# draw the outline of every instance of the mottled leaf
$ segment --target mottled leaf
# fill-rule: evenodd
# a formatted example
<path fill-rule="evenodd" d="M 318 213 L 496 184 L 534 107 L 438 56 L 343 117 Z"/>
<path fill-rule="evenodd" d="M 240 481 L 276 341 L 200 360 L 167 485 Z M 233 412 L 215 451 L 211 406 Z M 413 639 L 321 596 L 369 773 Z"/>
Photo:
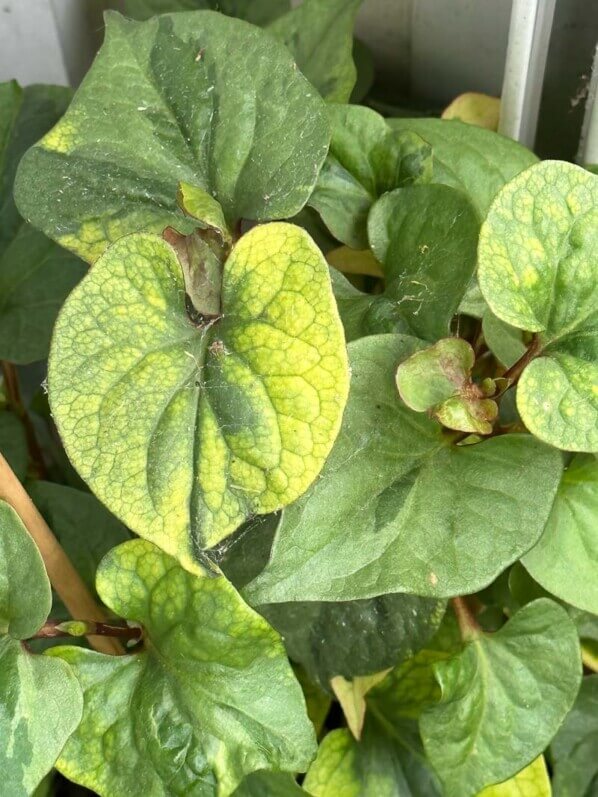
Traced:
<path fill-rule="evenodd" d="M 331 105 L 328 110 L 332 125 L 332 138 L 329 152 L 309 201 L 310 206 L 316 209 L 332 234 L 343 243 L 355 249 L 365 249 L 368 245 L 366 222 L 369 211 L 374 201 L 385 192 L 407 185 L 430 181 L 432 166 L 431 148 L 415 134 L 409 132 L 401 134 L 392 131 L 381 115 L 366 107 L 346 105 Z"/>
<path fill-rule="evenodd" d="M 479 278 L 481 290 L 495 315 L 516 328 L 537 333 L 539 355 L 524 370 L 517 387 L 517 406 L 523 421 L 534 435 L 559 448 L 577 451 L 598 450 L 598 267 L 595 256 L 598 240 L 598 178 L 579 167 L 566 163 L 546 161 L 530 168 L 513 180 L 499 192 L 481 229 L 479 252 Z"/>
<path fill-rule="evenodd" d="M 584 678 L 576 701 L 551 745 L 551 750 L 554 767 L 553 788 L 555 797 L 593 797 L 594 791 L 591 787 L 598 775 L 598 758 L 596 754 L 598 747 L 598 675 L 593 675 Z"/>
<path fill-rule="evenodd" d="M 399 118 L 386 120 L 392 130 L 414 132 L 431 145 L 433 152 L 433 182 L 448 185 L 464 192 L 477 210 L 481 220 L 485 217 L 493 198 L 502 186 L 526 168 L 537 162 L 537 158 L 532 152 L 510 139 L 496 133 L 458 121 L 427 118 Z"/>
<path fill-rule="evenodd" d="M 502 435 L 470 446 L 451 445 L 436 422 L 407 408 L 400 399 L 393 376 L 399 363 L 422 346 L 416 339 L 399 336 L 371 336 L 349 345 L 352 371 L 351 390 L 340 434 L 320 478 L 303 497 L 285 510 L 267 567 L 243 592 L 253 603 L 280 602 L 295 600 L 356 600 L 393 592 L 405 592 L 438 597 L 475 592 L 490 583 L 505 568 L 533 546 L 543 531 L 563 468 L 559 453 L 528 435 Z"/>
<path fill-rule="evenodd" d="M 491 635 L 479 635 L 467 644 L 463 652 L 448 660 L 437 663 L 434 668 L 443 693 L 440 702 L 423 713 L 420 726 L 427 755 L 442 780 L 446 797 L 471 797 L 485 787 L 508 779 L 530 763 L 545 749 L 573 704 L 581 681 L 581 663 L 576 630 L 564 609 L 548 599 L 540 599 L 523 608 L 497 632 Z"/>
<path fill-rule="evenodd" d="M 51 588 L 40 553 L 14 510 L 6 502 L 0 501 L 0 737 L 3 741 L 0 747 L 0 767 L 3 793 L 12 797 L 28 797 L 52 767 L 68 737 L 75 729 L 81 717 L 83 701 L 80 688 L 71 670 L 65 663 L 29 654 L 20 641 L 35 634 L 46 620 L 51 604 Z"/>
<path fill-rule="evenodd" d="M 355 85 L 357 73 L 353 58 L 353 30 L 357 12 L 363 0 L 304 0 L 301 4 L 279 18 L 269 26 L 269 31 L 282 40 L 292 53 L 299 68 L 326 100 L 333 102 L 347 102 Z"/>
<path fill-rule="evenodd" d="M 309 197 L 327 149 L 329 134 L 323 102 L 295 66 L 289 52 L 274 37 L 246 23 L 209 11 L 165 15 L 142 23 L 128 21 L 114 12 L 107 14 L 106 40 L 62 121 L 23 158 L 15 189 L 22 214 L 44 232 L 90 261 L 96 260 L 109 243 L 128 233 L 144 230 L 160 232 L 169 225 L 184 233 L 192 232 L 194 224 L 177 206 L 177 186 L 182 182 L 205 190 L 219 202 L 230 225 L 241 217 L 260 220 L 290 217 L 299 211 Z"/>
<path fill-rule="evenodd" d="M 320 471 L 337 434 L 348 389 L 348 369 L 342 330 L 331 292 L 326 263 L 311 239 L 299 228 L 286 224 L 259 225 L 240 239 L 224 266 L 221 319 L 196 327 L 187 316 L 180 264 L 173 249 L 160 238 L 145 234 L 129 236 L 111 247 L 69 298 L 58 320 L 49 366 L 50 399 L 55 419 L 72 463 L 107 507 L 136 533 L 151 540 L 192 568 L 201 549 L 213 546 L 237 528 L 248 516 L 277 510 L 302 494 Z"/>
<path fill-rule="evenodd" d="M 145 540 L 132 540 L 112 550 L 99 566 L 96 589 L 106 604 L 120 616 L 144 624 L 145 651 L 117 658 L 74 647 L 53 648 L 48 655 L 59 656 L 71 664 L 83 688 L 85 702 L 82 723 L 66 745 L 57 768 L 69 778 L 107 797 L 123 797 L 132 793 L 166 797 L 174 793 L 228 797 L 247 774 L 260 769 L 302 771 L 307 767 L 314 750 L 314 731 L 308 720 L 301 690 L 294 677 L 278 635 L 246 605 L 225 578 L 188 574 L 176 561 Z"/>
<path fill-rule="evenodd" d="M 525 555 L 522 562 L 533 578 L 549 592 L 578 608 L 598 614 L 598 537 L 597 530 L 598 508 L 598 459 L 593 455 L 579 454 L 574 456 L 564 471 L 558 491 L 545 530 L 537 544 Z"/>

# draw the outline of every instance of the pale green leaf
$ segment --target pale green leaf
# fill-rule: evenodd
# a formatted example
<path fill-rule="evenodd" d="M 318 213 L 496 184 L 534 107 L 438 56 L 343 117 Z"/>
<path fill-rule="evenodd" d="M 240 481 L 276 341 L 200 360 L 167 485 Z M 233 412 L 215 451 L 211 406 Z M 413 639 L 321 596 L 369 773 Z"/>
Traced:
<path fill-rule="evenodd" d="M 366 676 L 357 676 L 349 681 L 341 676 L 332 677 L 330 684 L 335 695 L 341 706 L 345 719 L 350 730 L 355 739 L 360 740 L 365 718 L 366 708 L 365 696 L 388 675 L 389 669 Z"/>
<path fill-rule="evenodd" d="M 432 166 L 431 148 L 414 133 L 400 134 L 392 131 L 381 115 L 366 107 L 347 105 L 330 105 L 328 111 L 332 125 L 332 138 L 329 152 L 309 201 L 310 205 L 318 211 L 329 230 L 338 240 L 355 249 L 367 248 L 367 216 L 374 201 L 385 192 L 407 185 L 430 181 Z"/>
<path fill-rule="evenodd" d="M 511 366 L 522 357 L 527 348 L 523 340 L 523 333 L 518 329 L 502 321 L 487 308 L 483 314 L 482 329 L 485 343 L 497 359 L 507 368 Z"/>
<path fill-rule="evenodd" d="M 598 675 L 594 674 L 584 678 L 576 701 L 551 745 L 551 750 L 554 767 L 553 783 L 554 797 L 594 797 L 598 772 L 598 757 L 595 753 L 598 749 Z"/>
<path fill-rule="evenodd" d="M 215 545 L 250 516 L 277 510 L 302 494 L 318 474 L 338 432 L 348 389 L 348 367 L 343 337 L 323 256 L 304 231 L 287 223 L 255 227 L 238 242 L 223 268 L 222 317 L 214 323 L 194 327 L 186 312 L 181 269 L 173 249 L 160 238 L 145 234 L 132 235 L 112 246 L 70 296 L 58 320 L 49 367 L 50 402 L 70 460 L 105 505 L 130 528 L 192 568 L 201 549 Z"/>
<path fill-rule="evenodd" d="M 465 92 L 457 97 L 443 110 L 441 119 L 455 119 L 497 132 L 500 113 L 500 98 L 477 92 Z"/>
<path fill-rule="evenodd" d="M 20 641 L 35 634 L 46 620 L 51 604 L 50 584 L 39 551 L 15 512 L 8 504 L 0 500 L 0 739 L 0 766 L 3 793 L 12 797 L 28 797 L 52 767 L 69 735 L 75 730 L 82 713 L 82 694 L 74 675 L 65 663 L 29 654 Z"/>
<path fill-rule="evenodd" d="M 463 123 L 459 121 L 428 118 L 399 118 L 386 120 L 391 129 L 403 132 L 407 131 L 415 133 L 431 145 L 433 152 L 433 182 L 447 185 L 461 190 L 466 194 L 478 212 L 480 219 L 484 219 L 495 195 L 502 186 L 526 168 L 537 162 L 537 158 L 532 152 L 510 139 L 488 130 Z"/>
<path fill-rule="evenodd" d="M 0 410 L 0 452 L 5 458 L 13 471 L 22 482 L 26 476 L 29 456 L 26 435 L 24 427 L 20 419 L 12 412 L 8 410 Z"/>
<path fill-rule="evenodd" d="M 59 309 L 67 295 L 86 271 L 83 263 L 22 220 L 15 206 L 12 194 L 14 176 L 22 154 L 59 119 L 70 101 L 71 93 L 68 88 L 53 86 L 32 86 L 22 89 L 14 82 L 0 84 L 0 359 L 18 363 L 29 363 L 47 356 L 52 328 Z"/>
<path fill-rule="evenodd" d="M 462 652 L 453 658 L 434 665 L 442 691 L 441 702 L 422 713 L 420 726 L 427 754 L 443 783 L 445 797 L 471 797 L 487 786 L 505 781 L 533 761 L 548 745 L 574 702 L 581 682 L 581 663 L 576 630 L 565 610 L 552 601 L 542 598 L 524 607 L 495 634 L 478 636 L 467 644 Z"/>
<path fill-rule="evenodd" d="M 195 186 L 184 183 L 180 183 L 178 193 L 178 201 L 181 208 L 185 213 L 198 221 L 200 227 L 213 230 L 220 236 L 223 242 L 227 244 L 231 244 L 231 236 L 227 226 L 223 211 L 220 203 L 204 190 Z"/>
<path fill-rule="evenodd" d="M 550 780 L 547 770 L 545 761 L 543 756 L 539 756 L 530 764 L 508 780 L 502 783 L 487 787 L 477 797 L 551 797 L 552 794 Z"/>
<path fill-rule="evenodd" d="M 301 797 L 302 794 L 304 797 L 308 794 L 298 785 L 291 774 L 262 771 L 251 774 L 246 778 L 234 793 L 234 797 Z"/>
<path fill-rule="evenodd" d="M 426 644 L 439 627 L 445 610 L 445 601 L 405 594 L 388 594 L 367 600 L 322 602 L 312 601 L 253 605 L 282 636 L 289 656 L 303 666 L 314 681 L 330 692 L 330 680 L 335 676 L 363 676 L 383 670 L 411 657 Z M 217 560 L 224 573 L 240 591 L 262 571 L 268 561 L 279 518 L 268 515 L 250 523 L 224 544 L 224 558 Z"/>
<path fill-rule="evenodd" d="M 369 243 L 377 259 L 382 263 L 386 279 L 385 295 L 397 303 L 399 311 L 413 333 L 421 338 L 434 341 L 449 334 L 451 319 L 456 312 L 470 282 L 476 265 L 479 225 L 474 208 L 463 193 L 443 185 L 419 185 L 386 193 L 372 208 L 368 220 Z"/>
<path fill-rule="evenodd" d="M 558 491 L 544 532 L 535 546 L 523 558 L 522 562 L 533 578 L 549 592 L 578 608 L 598 614 L 598 537 L 596 530 L 598 515 L 598 459 L 593 455 L 579 454 L 574 456 L 564 471 Z"/>
<path fill-rule="evenodd" d="M 53 648 L 49 655 L 59 656 L 71 664 L 83 688 L 85 701 L 82 723 L 67 744 L 58 762 L 58 769 L 69 778 L 106 797 L 124 797 L 131 794 L 164 797 L 177 794 L 228 797 L 247 774 L 260 769 L 303 771 L 314 752 L 314 732 L 306 714 L 302 692 L 293 674 L 278 635 L 246 605 L 225 578 L 191 574 L 149 542 L 135 539 L 112 550 L 99 567 L 96 587 L 105 604 L 118 615 L 143 624 L 145 631 L 145 651 L 116 658 L 76 647 Z"/>
<path fill-rule="evenodd" d="M 290 0 L 125 0 L 125 14 L 134 19 L 145 20 L 155 15 L 180 11 L 209 10 L 217 11 L 226 15 L 243 19 L 256 25 L 266 25 L 290 9 Z"/>
<path fill-rule="evenodd" d="M 478 591 L 532 547 L 544 529 L 563 468 L 559 452 L 526 435 L 503 435 L 469 446 L 452 445 L 436 422 L 407 408 L 400 399 L 393 376 L 399 363 L 422 346 L 416 339 L 390 335 L 364 338 L 349 345 L 352 369 L 351 390 L 340 434 L 320 477 L 303 497 L 285 510 L 266 569 L 243 591 L 253 603 L 305 600 L 324 601 L 361 599 L 392 592 L 444 597 Z M 533 480 L 523 476 L 533 472 Z"/>
<path fill-rule="evenodd" d="M 479 278 L 481 290 L 495 315 L 516 328 L 536 333 L 539 356 L 524 370 L 517 388 L 517 406 L 523 421 L 533 434 L 551 444 L 567 450 L 593 451 L 598 449 L 598 266 L 594 257 L 598 243 L 598 178 L 579 167 L 566 163 L 545 161 L 523 172 L 499 192 L 481 229 L 479 251 Z"/>
<path fill-rule="evenodd" d="M 329 132 L 323 101 L 295 66 L 287 49 L 270 35 L 246 23 L 209 11 L 161 16 L 142 23 L 130 22 L 113 12 L 108 13 L 105 42 L 62 121 L 23 158 L 15 190 L 22 214 L 44 232 L 90 261 L 96 260 L 110 242 L 126 234 L 143 230 L 160 232 L 169 225 L 186 234 L 195 226 L 177 206 L 177 186 L 182 182 L 203 189 L 219 202 L 230 225 L 241 217 L 260 220 L 290 217 L 299 211 L 308 199 L 327 149 Z"/>
<path fill-rule="evenodd" d="M 326 100 L 333 102 L 347 102 L 356 83 L 357 73 L 353 58 L 353 30 L 357 12 L 363 0 L 304 0 L 301 4 L 279 18 L 270 25 L 268 30 L 283 41 L 293 55 L 298 67 Z"/>

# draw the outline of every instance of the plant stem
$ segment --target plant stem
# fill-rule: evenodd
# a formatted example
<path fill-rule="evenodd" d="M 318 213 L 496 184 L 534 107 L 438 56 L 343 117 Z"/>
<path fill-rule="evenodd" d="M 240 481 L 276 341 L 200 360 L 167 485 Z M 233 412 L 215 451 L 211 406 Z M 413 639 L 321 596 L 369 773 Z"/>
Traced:
<path fill-rule="evenodd" d="M 482 634 L 482 630 L 475 618 L 465 598 L 463 597 L 456 597 L 451 599 L 452 604 L 458 623 L 462 639 L 466 642 L 476 638 Z"/>
<path fill-rule="evenodd" d="M 0 453 L 0 497 L 13 507 L 40 550 L 51 584 L 73 617 L 87 617 L 102 624 L 110 621 L 105 610 L 97 604 L 87 587 L 10 467 Z M 124 653 L 122 646 L 115 638 L 92 636 L 88 639 L 92 647 L 101 652 L 117 655 Z"/>
<path fill-rule="evenodd" d="M 66 621 L 48 620 L 32 638 L 80 637 L 92 635 L 108 637 L 118 637 L 129 640 L 140 641 L 142 634 L 141 627 L 103 623 L 95 621 L 79 620 Z"/>
<path fill-rule="evenodd" d="M 22 400 L 17 370 L 14 364 L 3 360 L 0 363 L 7 396 L 10 406 L 15 413 L 21 420 L 25 430 L 28 448 L 30 457 L 34 465 L 39 478 L 45 478 L 47 474 L 46 466 L 44 460 L 43 454 L 39 445 L 31 419 L 26 409 Z"/>
<path fill-rule="evenodd" d="M 522 373 L 531 360 L 535 358 L 539 352 L 540 348 L 540 342 L 538 336 L 534 334 L 529 346 L 520 359 L 516 362 L 504 373 L 502 378 L 510 380 L 509 388 L 516 384 Z"/>

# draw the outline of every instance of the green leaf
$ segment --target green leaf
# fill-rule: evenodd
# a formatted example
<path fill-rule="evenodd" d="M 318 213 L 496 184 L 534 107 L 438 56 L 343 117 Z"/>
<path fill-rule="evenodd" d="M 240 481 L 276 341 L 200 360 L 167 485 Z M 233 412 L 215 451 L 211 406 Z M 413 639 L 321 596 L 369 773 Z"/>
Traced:
<path fill-rule="evenodd" d="M 502 186 L 522 171 L 537 162 L 537 157 L 530 151 L 512 140 L 494 132 L 456 121 L 427 118 L 399 118 L 386 120 L 392 130 L 415 133 L 432 146 L 434 163 L 433 182 L 448 185 L 464 192 L 475 207 L 481 219 L 485 218 L 493 198 Z"/>
<path fill-rule="evenodd" d="M 477 797 L 551 797 L 552 793 L 550 780 L 548 774 L 545 761 L 543 756 L 539 756 L 532 763 L 508 780 L 502 783 L 487 787 Z"/>
<path fill-rule="evenodd" d="M 377 259 L 383 264 L 386 280 L 385 294 L 398 304 L 399 311 L 406 320 L 413 334 L 427 340 L 436 340 L 449 334 L 451 319 L 456 312 L 470 282 L 476 266 L 479 224 L 473 207 L 464 194 L 448 187 L 439 185 L 420 185 L 387 193 L 372 208 L 368 221 L 368 232 L 370 245 Z"/>
<path fill-rule="evenodd" d="M 492 424 L 498 413 L 498 408 L 495 402 L 487 398 L 488 393 L 485 388 L 473 382 L 471 373 L 475 360 L 475 354 L 469 343 L 459 338 L 448 338 L 439 341 L 433 346 L 413 354 L 399 365 L 396 378 L 399 392 L 408 407 L 418 412 L 429 411 L 448 428 L 482 434 L 491 434 Z"/>
<path fill-rule="evenodd" d="M 307 774 L 303 785 L 308 792 L 315 797 L 410 797 L 442 797 L 436 777 L 425 760 L 416 728 L 405 720 L 391 724 L 382 714 L 375 716 L 368 713 L 362 738 L 358 743 L 347 729 L 335 729 L 325 737 Z"/>
<path fill-rule="evenodd" d="M 351 390 L 340 434 L 320 478 L 302 498 L 285 510 L 267 567 L 244 591 L 250 601 L 260 603 L 299 600 L 355 600 L 393 592 L 409 592 L 424 596 L 446 597 L 474 592 L 487 585 L 505 568 L 532 547 L 542 534 L 563 468 L 559 453 L 528 435 L 502 435 L 470 446 L 452 446 L 436 422 L 407 408 L 399 398 L 393 376 L 399 363 L 422 346 L 419 341 L 401 336 L 371 336 L 349 345 L 352 371 Z M 523 474 L 532 472 L 534 479 L 521 478 Z"/>
<path fill-rule="evenodd" d="M 58 120 L 66 108 L 71 96 L 70 89 L 52 86 L 32 86 L 22 89 L 14 82 L 0 84 L 0 359 L 18 363 L 29 363 L 47 356 L 52 328 L 59 309 L 67 295 L 85 272 L 84 264 L 23 221 L 16 210 L 12 195 L 14 175 L 23 153 Z"/>
<path fill-rule="evenodd" d="M 231 241 L 231 236 L 227 226 L 223 211 L 220 203 L 204 190 L 184 182 L 179 185 L 178 200 L 181 209 L 188 215 L 199 221 L 202 228 L 215 231 L 223 244 L 230 245 Z"/>
<path fill-rule="evenodd" d="M 598 515 L 598 459 L 593 455 L 577 454 L 565 469 L 545 530 L 538 542 L 525 556 L 522 562 L 533 578 L 549 592 L 577 607 L 598 615 L 598 539 L 596 533 L 596 519 Z"/>
<path fill-rule="evenodd" d="M 368 245 L 366 222 L 369 211 L 374 201 L 384 193 L 393 189 L 419 182 L 427 182 L 431 179 L 432 159 L 431 148 L 414 133 L 399 134 L 392 131 L 381 115 L 366 107 L 346 105 L 330 105 L 328 111 L 332 125 L 332 138 L 329 152 L 309 201 L 310 205 L 318 211 L 329 230 L 338 240 L 355 249 L 365 249 Z"/>
<path fill-rule="evenodd" d="M 465 92 L 454 99 L 444 110 L 442 114 L 442 119 L 457 119 L 463 122 L 496 131 L 498 128 L 500 112 L 500 99 L 483 93 L 475 92 Z"/>
<path fill-rule="evenodd" d="M 181 269 L 173 249 L 160 238 L 145 234 L 131 235 L 112 246 L 70 296 L 58 320 L 49 366 L 50 399 L 55 419 L 72 463 L 106 506 L 130 528 L 192 568 L 201 549 L 211 547 L 230 534 L 249 516 L 274 511 L 299 497 L 318 474 L 338 432 L 348 389 L 348 370 L 344 342 L 323 256 L 305 232 L 287 223 L 258 226 L 241 238 L 224 266 L 221 319 L 204 326 L 194 326 L 187 317 Z"/>
<path fill-rule="evenodd" d="M 8 410 L 0 410 L 0 452 L 6 459 L 12 470 L 19 479 L 23 481 L 27 472 L 29 455 L 25 430 L 21 421 L 14 413 Z"/>
<path fill-rule="evenodd" d="M 347 724 L 354 738 L 360 739 L 365 718 L 366 706 L 365 695 L 385 678 L 390 670 L 384 670 L 380 672 L 365 676 L 357 676 L 349 681 L 341 676 L 336 676 L 331 679 L 331 686 L 337 699 L 341 706 Z"/>
<path fill-rule="evenodd" d="M 467 644 L 462 653 L 451 659 L 434 665 L 442 692 L 441 702 L 422 713 L 420 726 L 427 755 L 442 779 L 445 797 L 473 797 L 484 787 L 507 780 L 536 758 L 550 742 L 575 700 L 581 681 L 581 663 L 576 630 L 564 609 L 552 601 L 541 599 L 525 606 L 495 634 L 479 636 Z"/>
<path fill-rule="evenodd" d="M 146 20 L 155 15 L 180 11 L 209 10 L 217 11 L 226 15 L 243 19 L 256 25 L 266 25 L 289 10 L 291 0 L 125 0 L 125 12 L 128 17 L 139 20 Z"/>
<path fill-rule="evenodd" d="M 299 787 L 291 774 L 262 771 L 251 774 L 246 778 L 234 793 L 234 797 L 300 797 L 308 794 L 300 787 Z"/>
<path fill-rule="evenodd" d="M 426 644 L 439 627 L 445 610 L 445 602 L 413 595 L 391 594 L 360 601 L 306 602 L 253 605 L 282 636 L 289 656 L 301 664 L 316 683 L 330 691 L 330 681 L 334 676 L 355 677 L 378 672 L 409 658 Z M 240 591 L 262 571 L 268 562 L 273 538 L 279 523 L 279 518 L 270 516 L 251 522 L 226 544 L 224 558 L 218 562 L 224 573 Z"/>
<path fill-rule="evenodd" d="M 487 308 L 483 315 L 482 328 L 485 343 L 497 359 L 508 369 L 523 356 L 527 348 L 523 340 L 523 333 L 518 329 L 502 321 Z"/>
<path fill-rule="evenodd" d="M 577 451 L 598 450 L 598 272 L 594 256 L 598 243 L 598 178 L 578 166 L 547 160 L 530 168 L 513 180 L 499 192 L 481 229 L 479 249 L 479 278 L 481 290 L 495 315 L 516 328 L 537 333 L 540 356 L 526 367 L 517 385 L 517 406 L 523 421 L 534 435 L 559 448 Z"/>
<path fill-rule="evenodd" d="M 298 70 L 285 47 L 268 34 L 237 20 L 208 11 L 159 17 L 143 23 L 131 22 L 114 13 L 108 13 L 105 42 L 62 121 L 22 160 L 15 191 L 22 214 L 49 235 L 90 261 L 97 259 L 109 243 L 126 234 L 143 230 L 161 233 L 168 225 L 188 234 L 195 225 L 177 206 L 177 188 L 181 182 L 203 189 L 219 202 L 231 227 L 239 217 L 262 220 L 290 217 L 300 210 L 309 197 L 327 150 L 329 134 L 324 104 Z"/>
<path fill-rule="evenodd" d="M 302 4 L 280 17 L 269 26 L 269 31 L 282 40 L 292 53 L 299 68 L 326 100 L 333 102 L 347 102 L 356 83 L 357 73 L 353 58 L 353 32 L 356 14 L 363 0 L 303 0 Z"/>
<path fill-rule="evenodd" d="M 589 797 L 595 793 L 595 786 L 598 773 L 598 760 L 596 753 L 598 746 L 598 675 L 592 675 L 584 678 L 576 701 L 551 745 L 551 750 L 554 767 L 553 788 L 555 797 Z"/>
<path fill-rule="evenodd" d="M 11 797 L 28 797 L 52 767 L 69 735 L 75 730 L 82 713 L 82 695 L 74 675 L 65 663 L 29 654 L 20 641 L 35 634 L 45 621 L 51 606 L 51 588 L 40 553 L 14 510 L 6 502 L 0 501 L 0 707 L 0 737 L 4 741 L 0 747 L 0 765 L 3 792 Z"/>
<path fill-rule="evenodd" d="M 65 486 L 43 481 L 35 481 L 27 485 L 27 491 L 38 509 L 54 533 L 78 572 L 90 589 L 95 589 L 95 576 L 97 567 L 103 557 L 112 548 L 130 538 L 129 532 L 93 495 Z"/>
<path fill-rule="evenodd" d="M 53 648 L 49 655 L 60 656 L 71 664 L 83 688 L 85 702 L 82 723 L 67 744 L 58 763 L 58 769 L 70 779 L 105 796 L 120 797 L 131 794 L 168 795 L 175 793 L 229 796 L 247 774 L 260 769 L 304 771 L 314 751 L 314 732 L 306 714 L 301 688 L 294 677 L 278 635 L 246 605 L 225 578 L 191 574 L 149 542 L 135 539 L 112 550 L 99 566 L 96 589 L 106 605 L 118 615 L 143 624 L 145 631 L 145 651 L 115 658 L 76 647 Z"/>

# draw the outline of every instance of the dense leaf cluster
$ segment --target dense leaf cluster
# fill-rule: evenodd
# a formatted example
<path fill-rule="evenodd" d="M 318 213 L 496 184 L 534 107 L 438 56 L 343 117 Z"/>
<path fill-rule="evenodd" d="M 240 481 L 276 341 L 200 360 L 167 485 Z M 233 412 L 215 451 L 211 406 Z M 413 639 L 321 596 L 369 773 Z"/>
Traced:
<path fill-rule="evenodd" d="M 598 176 L 578 165 L 537 160 L 533 153 L 485 128 L 444 119 L 386 118 L 356 101 L 369 86 L 367 53 L 352 37 L 359 0 L 307 0 L 292 10 L 287 0 L 127 0 L 127 16 L 107 14 L 105 42 L 79 91 L 0 84 L 0 473 L 20 481 L 112 623 L 103 627 L 129 639 L 121 656 L 93 650 L 92 617 L 69 615 L 46 575 L 57 568 L 30 537 L 32 513 L 16 513 L 7 484 L 0 483 L 0 656 L 0 771 L 6 797 L 64 792 L 53 772 L 104 797 L 229 797 L 510 797 L 590 797 L 598 787 L 598 681 L 598 596 Z"/>

